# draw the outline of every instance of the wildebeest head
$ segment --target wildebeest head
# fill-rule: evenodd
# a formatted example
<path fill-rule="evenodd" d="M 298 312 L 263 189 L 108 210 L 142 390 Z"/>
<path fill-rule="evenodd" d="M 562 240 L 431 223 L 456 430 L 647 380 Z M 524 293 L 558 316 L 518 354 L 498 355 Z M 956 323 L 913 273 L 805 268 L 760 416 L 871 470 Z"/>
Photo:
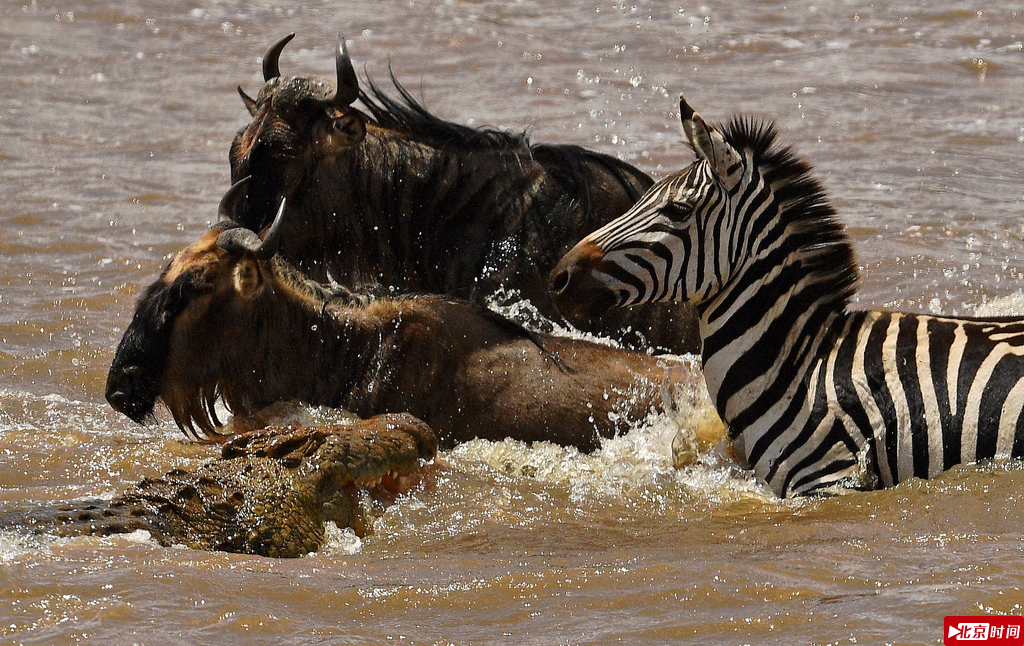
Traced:
<path fill-rule="evenodd" d="M 239 92 L 253 120 L 235 136 L 231 146 L 230 157 L 233 182 L 250 175 L 254 179 L 245 198 L 236 201 L 236 212 L 228 214 L 236 221 L 257 229 L 269 223 L 281 198 L 289 196 L 304 179 L 306 174 L 316 163 L 334 158 L 347 148 L 359 144 L 366 135 L 366 117 L 351 105 L 359 96 L 358 82 L 343 36 L 339 32 L 335 58 L 337 79 L 331 80 L 313 76 L 281 76 L 278 61 L 283 48 L 294 36 L 293 32 L 269 48 L 263 59 L 264 85 L 254 100 L 239 87 Z"/>
<path fill-rule="evenodd" d="M 107 379 L 106 398 L 112 407 L 138 423 L 144 423 L 152 418 L 156 399 L 163 398 L 180 428 L 194 431 L 193 422 L 209 435 L 217 434 L 213 425 L 221 425 L 214 413 L 214 403 L 219 395 L 216 384 L 202 378 L 213 356 L 203 350 L 217 345 L 223 329 L 219 322 L 226 317 L 237 316 L 247 300 L 252 300 L 266 282 L 266 266 L 277 246 L 285 205 L 282 200 L 277 216 L 262 240 L 256 233 L 229 220 L 216 225 L 173 258 L 159 278 L 144 293 L 138 302 L 133 318 L 118 346 Z M 249 182 L 245 179 L 232 186 L 221 202 L 220 214 L 230 213 L 233 203 Z M 190 379 L 175 378 L 172 372 L 189 371 Z"/>

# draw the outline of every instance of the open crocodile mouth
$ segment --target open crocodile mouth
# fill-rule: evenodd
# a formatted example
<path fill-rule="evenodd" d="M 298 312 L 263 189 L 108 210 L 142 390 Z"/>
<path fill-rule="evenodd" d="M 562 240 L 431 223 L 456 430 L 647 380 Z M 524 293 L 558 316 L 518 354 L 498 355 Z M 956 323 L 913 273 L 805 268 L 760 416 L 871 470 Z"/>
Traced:
<path fill-rule="evenodd" d="M 356 422 L 354 426 L 331 424 L 320 426 L 271 426 L 233 436 L 223 444 L 221 458 L 227 460 L 243 456 L 275 458 L 286 469 L 314 470 L 322 476 L 318 485 L 323 520 L 353 528 L 360 537 L 368 532 L 367 503 L 393 504 L 397 498 L 420 484 L 425 476 L 432 472 L 437 451 L 437 436 L 428 425 L 406 413 L 380 415 Z"/>

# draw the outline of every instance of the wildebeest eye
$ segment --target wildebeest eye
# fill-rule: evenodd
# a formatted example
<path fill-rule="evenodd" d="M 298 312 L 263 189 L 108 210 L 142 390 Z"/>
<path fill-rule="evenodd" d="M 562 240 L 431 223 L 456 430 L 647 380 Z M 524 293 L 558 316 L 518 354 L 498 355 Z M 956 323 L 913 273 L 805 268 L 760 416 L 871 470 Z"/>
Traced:
<path fill-rule="evenodd" d="M 161 312 L 166 320 L 172 319 L 182 312 L 195 299 L 213 289 L 213 284 L 206 272 L 201 270 L 192 270 L 183 273 L 170 284 L 162 287 L 159 300 Z"/>
<path fill-rule="evenodd" d="M 366 129 L 363 120 L 355 115 L 349 114 L 345 114 L 331 119 L 334 130 L 343 137 L 345 145 L 354 145 L 360 142 L 365 136 Z"/>

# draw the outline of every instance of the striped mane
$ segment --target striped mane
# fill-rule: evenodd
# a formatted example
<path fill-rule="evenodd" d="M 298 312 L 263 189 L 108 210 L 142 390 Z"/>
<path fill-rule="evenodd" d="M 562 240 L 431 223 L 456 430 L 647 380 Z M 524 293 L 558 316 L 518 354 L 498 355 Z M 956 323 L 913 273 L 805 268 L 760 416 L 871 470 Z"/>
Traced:
<path fill-rule="evenodd" d="M 814 176 L 811 164 L 796 156 L 791 147 L 776 143 L 778 132 L 774 123 L 748 116 L 735 116 L 726 124 L 718 127 L 726 139 L 741 155 L 748 153 L 767 184 L 771 185 L 780 211 L 780 223 L 800 233 L 790 239 L 797 244 L 787 246 L 787 251 L 794 252 L 797 248 L 812 252 L 803 256 L 802 266 L 817 276 L 816 282 L 827 293 L 833 293 L 837 305 L 846 306 L 856 289 L 860 274 L 853 250 L 842 223 L 829 202 L 823 186 Z"/>

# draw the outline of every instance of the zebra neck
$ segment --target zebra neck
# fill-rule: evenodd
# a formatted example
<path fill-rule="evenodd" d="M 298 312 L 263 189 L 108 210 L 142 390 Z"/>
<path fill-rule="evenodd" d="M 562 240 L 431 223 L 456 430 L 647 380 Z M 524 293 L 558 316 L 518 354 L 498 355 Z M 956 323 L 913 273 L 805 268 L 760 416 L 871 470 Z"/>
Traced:
<path fill-rule="evenodd" d="M 801 259 L 796 255 L 754 279 L 749 270 L 730 282 L 723 291 L 698 307 L 704 374 L 710 394 L 721 416 L 734 436 L 763 421 L 765 413 L 782 398 L 794 396 L 794 389 L 810 377 L 813 362 L 829 347 L 829 342 L 841 333 L 848 316 L 845 297 L 838 297 L 829 287 L 828 281 L 801 270 Z"/>

